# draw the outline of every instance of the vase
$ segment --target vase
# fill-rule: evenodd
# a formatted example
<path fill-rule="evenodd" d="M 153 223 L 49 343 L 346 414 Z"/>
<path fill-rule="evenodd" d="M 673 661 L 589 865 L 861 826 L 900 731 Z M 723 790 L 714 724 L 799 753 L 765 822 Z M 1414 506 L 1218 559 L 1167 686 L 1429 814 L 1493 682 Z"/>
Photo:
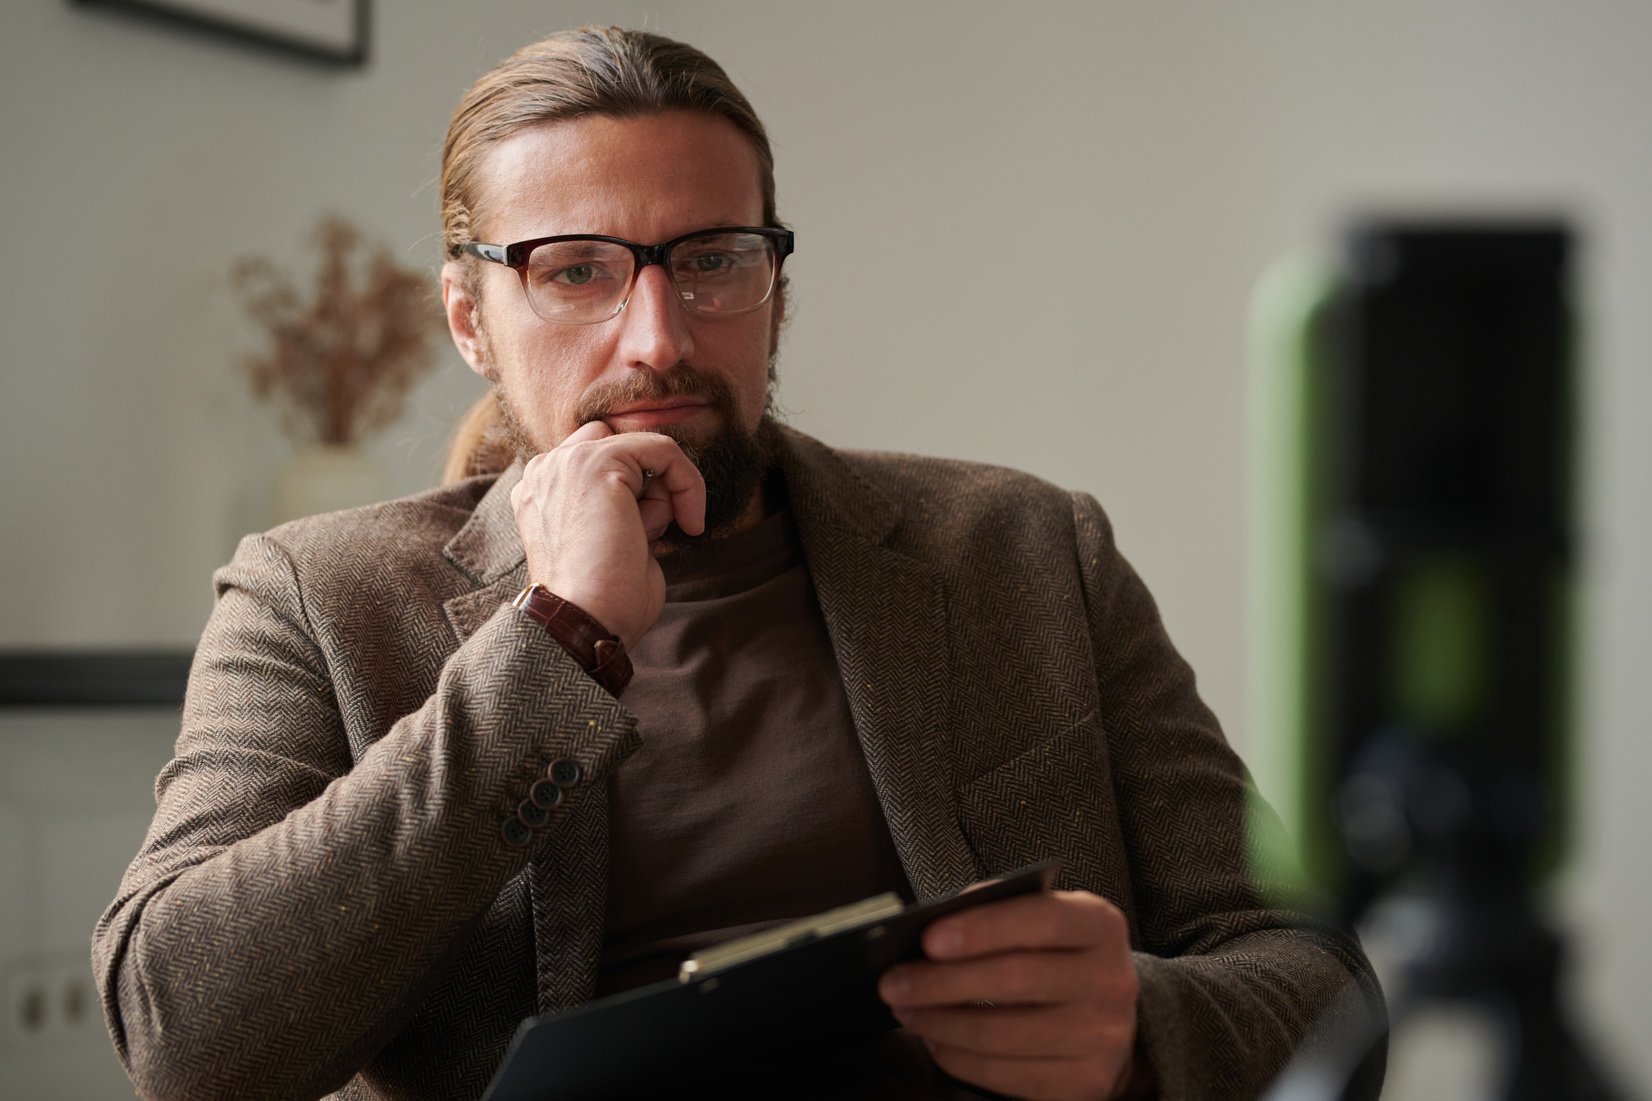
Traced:
<path fill-rule="evenodd" d="M 357 447 L 349 445 L 312 444 L 296 452 L 276 478 L 274 506 L 275 521 L 279 523 L 305 516 L 351 508 L 385 499 L 388 495 L 388 480 L 381 469 Z"/>

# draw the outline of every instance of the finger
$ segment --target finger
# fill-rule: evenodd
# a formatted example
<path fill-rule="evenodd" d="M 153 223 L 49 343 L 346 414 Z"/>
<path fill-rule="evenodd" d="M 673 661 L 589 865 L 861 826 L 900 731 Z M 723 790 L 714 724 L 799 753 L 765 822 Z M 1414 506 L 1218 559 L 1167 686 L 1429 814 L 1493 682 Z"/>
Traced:
<path fill-rule="evenodd" d="M 990 903 L 936 920 L 924 931 L 923 948 L 932 959 L 960 959 L 1018 950 L 1041 949 L 1125 948 L 1128 943 L 1128 926 L 1120 909 L 1093 893 L 1078 891 L 1046 891 Z"/>
<path fill-rule="evenodd" d="M 643 524 L 650 540 L 658 537 L 673 519 L 690 536 L 704 531 L 705 491 L 704 478 L 675 441 L 659 433 L 615 433 L 601 420 L 588 422 L 564 439 L 557 449 L 579 456 L 579 464 L 589 470 L 602 470 L 640 501 L 658 501 L 665 509 L 647 505 L 642 507 Z M 537 455 L 535 462 L 548 458 Z"/>
<path fill-rule="evenodd" d="M 940 1068 L 957 1079 L 999 1094 L 1035 1101 L 1058 1101 L 1062 1099 L 1106 1096 L 1120 1069 L 1098 1055 L 1072 1059 L 1052 1058 L 1031 1058 L 1023 1059 L 988 1056 L 943 1044 L 930 1046 L 930 1055 Z"/>
<path fill-rule="evenodd" d="M 645 496 L 638 499 L 639 510 L 647 539 L 651 543 L 662 538 L 674 517 L 674 510 L 670 497 L 660 498 Z"/>
<path fill-rule="evenodd" d="M 1108 986 L 1107 975 L 1098 955 L 1071 951 L 1034 951 L 1006 953 L 988 957 L 942 962 L 913 962 L 889 969 L 879 981 L 879 995 L 893 1008 L 965 1005 L 983 1001 L 1006 1005 L 1040 1005 L 1097 998 Z"/>
<path fill-rule="evenodd" d="M 663 523 L 650 523 L 650 519 L 657 519 L 657 509 L 646 508 L 644 521 L 651 538 L 658 536 L 672 518 L 689 536 L 703 533 L 706 491 L 703 477 L 674 440 L 661 434 L 636 432 L 612 435 L 603 445 L 622 458 L 627 483 L 640 501 L 650 500 L 669 504 L 669 511 Z"/>
<path fill-rule="evenodd" d="M 551 458 L 552 452 L 574 448 L 581 444 L 591 443 L 613 434 L 611 429 L 601 421 L 587 422 L 568 435 L 550 451 L 531 455 L 525 464 L 524 477 L 512 491 L 511 497 L 513 505 L 519 508 L 527 497 L 531 496 L 538 481 L 547 476 L 547 472 L 556 469 L 556 460 Z"/>
<path fill-rule="evenodd" d="M 1082 1010 L 1072 1007 L 1019 1006 L 975 1007 L 971 1006 L 900 1010 L 896 1015 L 902 1026 L 929 1042 L 942 1043 L 984 1055 L 1021 1058 L 1078 1058 L 1097 1051 L 1098 1046 L 1121 1043 L 1129 1037 L 1128 1015 L 1118 1014 L 1116 1022 L 1101 1010 Z"/>
<path fill-rule="evenodd" d="M 604 422 L 600 420 L 594 420 L 584 424 L 565 437 L 558 446 L 574 443 L 586 442 L 605 438 L 614 434 L 612 429 Z"/>

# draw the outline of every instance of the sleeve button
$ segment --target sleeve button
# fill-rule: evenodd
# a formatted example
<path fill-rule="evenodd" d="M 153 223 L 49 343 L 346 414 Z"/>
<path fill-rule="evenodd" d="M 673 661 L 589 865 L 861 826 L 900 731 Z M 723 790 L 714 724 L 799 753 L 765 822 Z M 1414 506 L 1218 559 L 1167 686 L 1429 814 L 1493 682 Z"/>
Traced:
<path fill-rule="evenodd" d="M 531 828 L 537 828 L 545 825 L 549 818 L 548 812 L 535 804 L 532 800 L 524 800 L 519 806 L 517 812 L 517 818 L 523 824 Z"/>
<path fill-rule="evenodd" d="M 503 823 L 502 830 L 503 837 L 507 844 L 518 847 L 525 845 L 531 840 L 532 834 L 528 827 L 517 818 L 510 818 Z"/>
<path fill-rule="evenodd" d="M 562 758 L 552 762 L 547 771 L 547 775 L 554 784 L 560 788 L 570 788 L 578 784 L 583 777 L 583 770 L 577 761 L 569 758 Z"/>
<path fill-rule="evenodd" d="M 547 812 L 556 808 L 564 798 L 562 789 L 549 779 L 542 779 L 535 782 L 530 789 L 529 795 L 532 803 L 541 810 Z"/>

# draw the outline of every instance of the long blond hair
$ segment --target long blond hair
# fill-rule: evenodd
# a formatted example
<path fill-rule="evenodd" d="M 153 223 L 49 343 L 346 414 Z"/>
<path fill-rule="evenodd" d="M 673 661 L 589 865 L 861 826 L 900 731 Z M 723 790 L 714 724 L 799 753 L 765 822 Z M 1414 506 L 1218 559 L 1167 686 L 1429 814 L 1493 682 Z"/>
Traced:
<path fill-rule="evenodd" d="M 494 393 L 491 389 L 468 409 L 457 425 L 441 472 L 441 482 L 447 484 L 480 474 L 496 474 L 505 469 L 515 459 L 514 448 Z"/>

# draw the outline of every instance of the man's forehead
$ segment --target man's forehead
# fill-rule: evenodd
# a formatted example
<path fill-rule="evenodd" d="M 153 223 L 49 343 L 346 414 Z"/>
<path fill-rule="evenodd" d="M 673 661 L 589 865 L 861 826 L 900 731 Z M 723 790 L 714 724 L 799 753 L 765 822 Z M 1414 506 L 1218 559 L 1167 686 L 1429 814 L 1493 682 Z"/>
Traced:
<path fill-rule="evenodd" d="M 527 126 L 489 150 L 478 177 L 478 236 L 498 242 L 559 233 L 607 233 L 628 238 L 639 233 L 670 235 L 715 225 L 749 225 L 761 220 L 763 206 L 757 155 L 749 140 L 730 122 L 710 114 L 678 111 L 627 118 L 594 115 Z M 632 238 L 651 242 L 660 237 Z"/>

